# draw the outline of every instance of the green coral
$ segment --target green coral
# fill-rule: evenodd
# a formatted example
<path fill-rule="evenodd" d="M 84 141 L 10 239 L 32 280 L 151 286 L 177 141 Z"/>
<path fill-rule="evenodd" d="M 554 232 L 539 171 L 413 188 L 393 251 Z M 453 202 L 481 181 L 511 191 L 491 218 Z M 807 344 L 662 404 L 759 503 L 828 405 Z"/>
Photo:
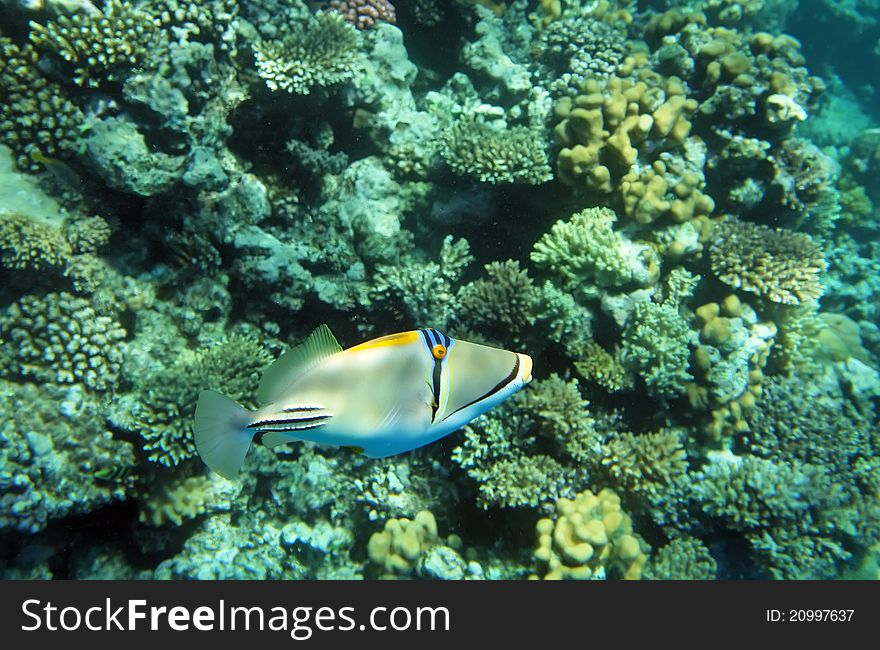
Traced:
<path fill-rule="evenodd" d="M 620 359 L 619 350 L 615 350 L 614 355 L 608 352 L 595 342 L 590 342 L 582 350 L 574 362 L 574 366 L 578 373 L 586 379 L 594 382 L 609 392 L 617 392 L 630 389 L 634 386 L 634 376 L 622 363 Z"/>
<path fill-rule="evenodd" d="M 659 278 L 659 264 L 655 253 L 647 245 L 635 243 L 614 231 L 613 227 L 618 217 L 608 208 L 598 207 L 585 209 L 566 220 L 559 220 L 535 245 L 530 257 L 536 265 L 560 277 L 562 289 L 583 293 L 588 292 L 590 284 L 600 287 L 620 287 L 631 283 L 643 286 L 651 285 Z"/>
<path fill-rule="evenodd" d="M 13 213 L 0 215 L 0 265 L 7 269 L 41 271 L 64 268 L 72 252 L 60 229 L 21 214 Z"/>
<path fill-rule="evenodd" d="M 99 405 L 78 389 L 44 384 L 16 385 L 0 380 L 0 410 L 4 415 L 0 425 L 0 529 L 12 529 L 33 534 L 45 528 L 49 520 L 88 512 L 111 502 L 124 499 L 130 492 L 134 478 L 130 472 L 135 463 L 132 444 L 116 438 L 105 428 Z"/>
<path fill-rule="evenodd" d="M 404 316 L 410 324 L 417 326 L 429 325 L 441 329 L 445 328 L 457 307 L 457 285 L 462 272 L 473 260 L 467 241 L 463 239 L 455 240 L 449 235 L 444 238 L 437 262 L 411 258 L 398 264 L 378 266 L 371 292 L 371 298 Z"/>
<path fill-rule="evenodd" d="M 359 48 L 360 40 L 357 30 L 336 12 L 325 12 L 312 16 L 303 23 L 285 24 L 275 39 L 265 39 L 254 45 L 254 53 L 258 72 L 271 90 L 283 90 L 294 94 L 307 95 L 317 88 L 329 87 L 351 79 L 358 70 L 360 54 Z"/>
<path fill-rule="evenodd" d="M 682 537 L 673 540 L 655 552 L 645 570 L 644 575 L 645 579 L 666 580 L 715 580 L 717 572 L 717 563 L 704 543 L 696 537 Z"/>
<path fill-rule="evenodd" d="M 655 497 L 676 480 L 684 476 L 688 466 L 686 453 L 683 442 L 684 436 L 681 430 L 665 429 L 655 433 L 635 434 L 628 432 L 613 433 L 604 442 L 602 448 L 601 464 L 609 477 L 609 482 L 622 493 L 638 498 L 643 497 Z"/>
<path fill-rule="evenodd" d="M 4 341 L 0 353 L 12 375 L 61 384 L 81 383 L 91 390 L 100 391 L 112 390 L 119 382 L 124 352 L 125 330 L 112 314 L 99 314 L 89 301 L 66 293 L 51 293 L 42 297 L 26 296 L 9 306 L 0 317 L 0 331 Z"/>
<path fill-rule="evenodd" d="M 444 133 L 441 139 L 439 150 L 442 158 L 456 174 L 467 176 L 472 176 L 485 183 L 519 183 L 537 185 L 550 180 L 552 176 L 542 136 L 528 127 L 495 128 L 484 121 L 471 117 L 457 119 Z"/>
<path fill-rule="evenodd" d="M 36 171 L 42 168 L 38 160 L 40 154 L 47 157 L 65 157 L 77 150 L 81 131 L 86 120 L 81 110 L 69 97 L 61 85 L 44 77 L 37 69 L 39 53 L 31 44 L 19 45 L 0 34 L 0 142 L 10 147 L 16 155 L 16 163 L 20 168 Z"/>
<path fill-rule="evenodd" d="M 531 383 L 528 390 L 518 393 L 503 405 L 465 427 L 465 441 L 453 451 L 453 458 L 479 485 L 478 504 L 485 508 L 492 506 L 514 507 L 547 505 L 556 498 L 572 495 L 577 486 L 585 481 L 587 461 L 599 455 L 600 438 L 595 429 L 595 423 L 588 410 L 589 403 L 582 398 L 576 380 L 566 381 L 552 374 L 548 379 Z"/>
<path fill-rule="evenodd" d="M 665 398 L 674 398 L 685 393 L 687 383 L 694 379 L 688 371 L 690 353 L 689 348 L 693 334 L 677 308 L 670 304 L 648 301 L 637 304 L 624 330 L 621 357 L 622 362 L 642 378 L 651 394 Z"/>
<path fill-rule="evenodd" d="M 182 357 L 173 365 L 148 378 L 138 403 L 132 408 L 131 421 L 119 420 L 118 425 L 138 432 L 144 440 L 144 448 L 150 460 L 171 468 L 196 455 L 191 430 L 191 422 L 199 392 L 205 389 L 213 389 L 249 406 L 255 406 L 253 399 L 262 372 L 272 359 L 255 338 L 246 335 L 232 334 L 216 345 Z"/>
<path fill-rule="evenodd" d="M 161 27 L 161 22 L 133 3 L 116 0 L 108 0 L 99 11 L 80 11 L 70 14 L 64 14 L 44 24 L 31 21 L 30 41 L 41 53 L 50 55 L 70 69 L 70 77 L 77 85 L 95 87 L 106 81 L 119 81 L 122 73 L 126 73 L 138 65 Z"/>

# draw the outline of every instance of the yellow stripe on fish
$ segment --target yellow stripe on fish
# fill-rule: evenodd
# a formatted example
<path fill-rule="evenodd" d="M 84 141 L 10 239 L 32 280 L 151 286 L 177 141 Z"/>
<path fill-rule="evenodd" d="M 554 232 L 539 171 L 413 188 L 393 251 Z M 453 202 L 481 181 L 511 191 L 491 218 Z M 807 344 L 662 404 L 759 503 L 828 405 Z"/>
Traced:
<path fill-rule="evenodd" d="M 259 384 L 258 399 L 262 406 L 252 413 L 220 394 L 206 389 L 200 395 L 193 426 L 196 448 L 207 466 L 229 479 L 238 473 L 252 442 L 271 447 L 304 440 L 361 450 L 366 457 L 382 458 L 421 447 L 450 434 L 513 394 L 531 380 L 532 359 L 524 354 L 457 340 L 431 327 L 388 335 L 343 350 L 325 324 L 321 325 L 302 343 L 284 353 L 267 369 Z"/>
<path fill-rule="evenodd" d="M 410 344 L 419 339 L 419 333 L 414 330 L 409 332 L 404 332 L 388 335 L 362 343 L 347 350 L 347 352 L 355 352 L 367 350 L 380 347 L 405 345 Z"/>

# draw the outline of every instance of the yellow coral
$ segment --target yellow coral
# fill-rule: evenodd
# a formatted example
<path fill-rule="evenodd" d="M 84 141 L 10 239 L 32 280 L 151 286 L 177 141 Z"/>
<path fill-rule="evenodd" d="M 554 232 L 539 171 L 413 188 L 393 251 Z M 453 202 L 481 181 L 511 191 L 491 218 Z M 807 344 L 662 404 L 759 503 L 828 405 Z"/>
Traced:
<path fill-rule="evenodd" d="M 368 541 L 367 549 L 370 560 L 381 567 L 384 571 L 383 577 L 390 578 L 411 573 L 420 555 L 429 548 L 442 543 L 434 516 L 430 511 L 424 510 L 417 513 L 413 520 L 402 518 L 394 518 L 386 521 L 383 531 L 374 533 Z"/>
<path fill-rule="evenodd" d="M 546 518 L 539 520 L 536 526 L 538 545 L 534 553 L 541 574 L 531 578 L 558 579 L 600 579 L 605 577 L 606 568 L 628 579 L 640 579 L 643 565 L 647 560 L 647 545 L 633 534 L 631 520 L 621 509 L 619 497 L 610 489 L 603 489 L 598 495 L 588 490 L 577 495 L 573 500 L 564 498 L 558 499 L 556 518 Z"/>

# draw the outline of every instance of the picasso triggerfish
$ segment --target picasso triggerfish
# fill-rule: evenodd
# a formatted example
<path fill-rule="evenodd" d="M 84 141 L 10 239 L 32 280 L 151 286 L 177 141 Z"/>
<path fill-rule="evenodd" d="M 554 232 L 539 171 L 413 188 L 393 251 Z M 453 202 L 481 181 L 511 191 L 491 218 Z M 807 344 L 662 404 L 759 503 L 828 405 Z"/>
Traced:
<path fill-rule="evenodd" d="M 206 390 L 200 393 L 193 426 L 196 449 L 207 466 L 228 479 L 238 474 L 251 443 L 260 443 L 269 447 L 302 440 L 353 448 L 372 458 L 382 458 L 421 447 L 452 433 L 513 394 L 531 380 L 532 360 L 528 355 L 450 338 L 437 330 L 429 328 L 387 335 L 343 350 L 327 326 L 322 324 L 302 343 L 281 355 L 265 372 L 258 387 L 259 408 L 252 413 L 216 391 Z"/>

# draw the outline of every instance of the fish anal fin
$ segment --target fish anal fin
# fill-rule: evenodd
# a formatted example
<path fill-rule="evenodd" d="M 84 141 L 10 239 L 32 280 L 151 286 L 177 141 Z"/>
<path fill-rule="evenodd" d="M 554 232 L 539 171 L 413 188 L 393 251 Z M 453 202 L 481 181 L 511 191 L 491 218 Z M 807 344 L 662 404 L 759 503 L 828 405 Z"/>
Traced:
<path fill-rule="evenodd" d="M 306 340 L 283 353 L 264 373 L 260 382 L 257 395 L 259 403 L 263 405 L 278 401 L 285 393 L 287 389 L 293 382 L 322 361 L 342 351 L 341 347 L 326 324 L 322 324 L 312 332 Z"/>

